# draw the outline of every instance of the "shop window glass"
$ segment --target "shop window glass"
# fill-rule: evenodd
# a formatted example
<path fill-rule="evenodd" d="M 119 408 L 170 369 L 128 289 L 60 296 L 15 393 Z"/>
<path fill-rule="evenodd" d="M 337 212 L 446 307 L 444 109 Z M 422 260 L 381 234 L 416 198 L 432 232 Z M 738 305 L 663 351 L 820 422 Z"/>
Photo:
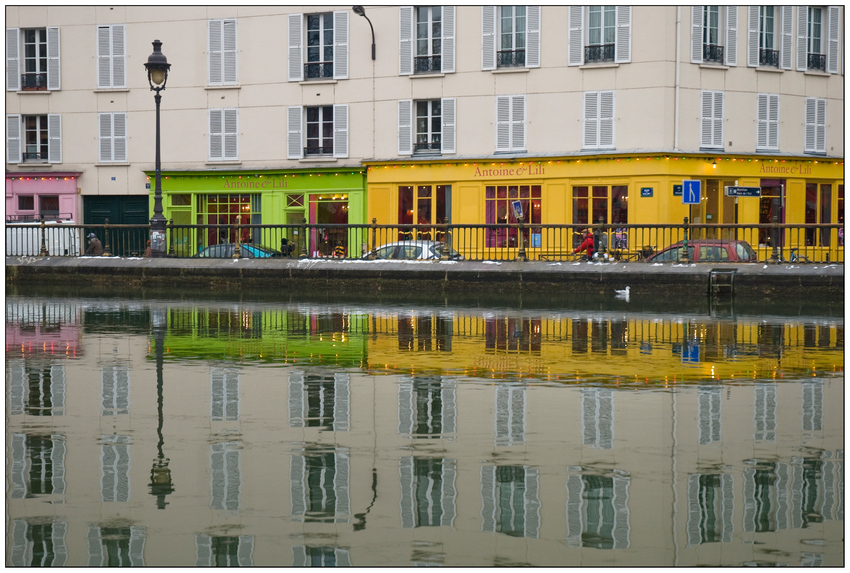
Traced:
<path fill-rule="evenodd" d="M 187 206 L 191 205 L 191 194 L 172 194 L 171 197 L 171 202 L 172 206 Z"/>
<path fill-rule="evenodd" d="M 843 225 L 844 221 L 844 185 L 839 185 L 837 191 L 837 223 Z M 838 245 L 844 247 L 844 231 L 843 227 L 838 230 Z"/>
<path fill-rule="evenodd" d="M 59 200 L 58 196 L 39 196 L 39 210 L 41 215 L 45 217 L 57 217 L 59 214 Z"/>
<path fill-rule="evenodd" d="M 579 186 L 573 187 L 573 225 L 614 224 L 628 224 L 628 186 Z M 614 239 L 620 241 L 617 248 L 625 248 L 626 243 L 625 232 L 617 231 Z M 581 240 L 580 234 L 575 234 L 573 248 L 577 247 Z M 611 239 L 608 244 L 612 244 Z"/>
<path fill-rule="evenodd" d="M 35 211 L 34 195 L 22 195 L 18 197 L 18 210 L 23 211 Z"/>
<path fill-rule="evenodd" d="M 211 245 L 222 243 L 233 243 L 236 239 L 236 226 L 240 225 L 240 243 L 254 242 L 254 235 L 259 233 L 259 229 L 252 229 L 247 225 L 256 224 L 261 224 L 261 203 L 259 194 L 228 194 L 226 195 L 199 195 L 197 201 L 198 224 L 207 225 L 224 225 L 228 227 L 213 227 L 205 229 L 199 238 L 199 249 Z"/>
<path fill-rule="evenodd" d="M 338 226 L 348 225 L 348 195 L 344 194 L 332 195 L 311 195 L 309 199 L 310 223 L 320 226 L 311 230 L 311 250 L 315 256 L 330 257 L 347 257 L 349 248 L 348 233 L 346 229 Z"/>
<path fill-rule="evenodd" d="M 785 183 L 785 179 L 761 179 L 760 186 L 762 190 L 760 199 L 759 224 L 771 224 L 775 215 L 779 223 L 784 223 L 784 210 L 782 207 L 782 191 Z M 763 228 L 759 230 L 759 247 L 771 247 L 771 229 Z M 781 246 L 782 237 L 783 233 L 778 233 L 779 246 Z"/>
<path fill-rule="evenodd" d="M 517 237 L 518 229 L 514 227 L 500 227 L 500 225 L 513 225 L 517 223 L 511 204 L 513 201 L 520 200 L 522 207 L 522 211 L 525 216 L 525 224 L 537 225 L 541 223 L 541 185 L 512 186 L 487 186 L 485 190 L 485 202 L 486 224 L 490 226 L 486 232 L 486 247 L 518 247 Z M 529 239 L 529 231 L 527 228 L 524 232 L 526 243 Z M 527 243 L 528 246 L 536 246 L 536 240 L 533 236 L 531 243 Z"/>
<path fill-rule="evenodd" d="M 286 203 L 287 207 L 304 207 L 304 195 L 286 195 Z"/>
<path fill-rule="evenodd" d="M 413 186 L 400 186 L 398 197 L 398 225 L 438 225 L 447 223 L 450 207 L 450 201 L 451 185 L 420 185 L 415 187 L 415 197 Z M 399 240 L 421 239 L 426 240 L 443 240 L 443 233 L 438 229 L 416 229 L 403 227 L 399 229 Z"/>

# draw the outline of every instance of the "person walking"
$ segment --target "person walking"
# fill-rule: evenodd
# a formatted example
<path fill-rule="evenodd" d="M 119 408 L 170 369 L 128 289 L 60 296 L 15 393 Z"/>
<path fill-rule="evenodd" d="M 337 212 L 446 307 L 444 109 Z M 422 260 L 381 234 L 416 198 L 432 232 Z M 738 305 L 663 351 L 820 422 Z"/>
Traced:
<path fill-rule="evenodd" d="M 592 231 L 591 229 L 586 229 L 581 233 L 582 240 L 581 244 L 576 248 L 574 249 L 573 253 L 576 254 L 582 251 L 586 251 L 586 256 L 588 260 L 592 259 L 594 243 Z"/>
<path fill-rule="evenodd" d="M 85 252 L 85 255 L 90 255 L 99 256 L 103 254 L 103 248 L 101 243 L 94 233 L 90 233 L 87 237 L 89 240 L 89 245 Z"/>

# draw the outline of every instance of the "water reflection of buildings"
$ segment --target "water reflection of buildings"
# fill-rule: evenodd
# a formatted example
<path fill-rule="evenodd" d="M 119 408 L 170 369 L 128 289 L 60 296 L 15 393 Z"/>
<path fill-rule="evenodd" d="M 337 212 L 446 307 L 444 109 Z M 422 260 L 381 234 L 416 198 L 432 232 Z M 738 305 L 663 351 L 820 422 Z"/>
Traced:
<path fill-rule="evenodd" d="M 604 554 L 624 549 L 646 562 L 697 563 L 695 551 L 715 548 L 724 565 L 756 561 L 743 541 L 759 534 L 777 534 L 843 522 L 843 385 L 838 378 L 811 375 L 829 369 L 841 326 L 804 323 L 772 329 L 744 321 L 735 326 L 734 353 L 705 342 L 717 324 L 655 325 L 650 319 L 561 318 L 569 327 L 561 353 L 575 349 L 573 334 L 586 328 L 584 359 L 644 351 L 641 345 L 652 344 L 653 357 L 682 345 L 666 362 L 681 368 L 725 351 L 740 370 L 770 356 L 792 371 L 806 366 L 812 379 L 793 383 L 706 379 L 673 393 L 618 390 L 606 379 L 590 385 L 540 384 L 453 372 L 433 373 L 434 351 L 469 358 L 479 352 L 508 357 L 547 356 L 558 321 L 485 317 L 479 322 L 433 313 L 429 331 L 417 317 L 403 358 L 421 354 L 423 367 L 399 367 L 394 376 L 365 376 L 359 366 L 392 339 L 399 357 L 398 333 L 371 329 L 386 320 L 368 314 L 315 319 L 302 309 L 290 311 L 292 324 L 252 317 L 250 324 L 278 324 L 283 332 L 333 345 L 332 365 L 344 361 L 348 366 L 329 371 L 316 357 L 299 362 L 301 348 L 282 337 L 277 348 L 251 337 L 238 355 L 209 329 L 206 351 L 191 332 L 186 347 L 171 328 L 166 333 L 165 437 L 185 483 L 162 515 L 139 505 L 154 449 L 148 437 L 157 415 L 148 336 L 142 334 L 116 359 L 108 340 L 82 337 L 88 347 L 57 389 L 58 376 L 24 377 L 31 358 L 7 358 L 8 563 L 12 565 L 143 565 L 152 563 L 166 546 L 182 565 L 370 565 L 374 556 L 355 533 L 370 531 L 396 562 L 441 563 L 440 552 L 460 554 L 467 548 L 476 563 L 486 563 L 474 535 L 495 535 L 505 548 L 514 541 L 562 543 L 564 560 L 580 554 L 586 564 L 609 564 Z M 410 541 L 442 527 L 457 532 L 430 549 Z M 659 541 L 659 532 L 678 531 L 682 543 L 673 549 Z M 829 562 L 831 556 L 811 550 L 799 565 Z M 370 336 L 351 335 L 351 324 Z M 71 504 L 70 490 L 85 492 Z M 643 328 L 659 335 L 636 337 Z"/>

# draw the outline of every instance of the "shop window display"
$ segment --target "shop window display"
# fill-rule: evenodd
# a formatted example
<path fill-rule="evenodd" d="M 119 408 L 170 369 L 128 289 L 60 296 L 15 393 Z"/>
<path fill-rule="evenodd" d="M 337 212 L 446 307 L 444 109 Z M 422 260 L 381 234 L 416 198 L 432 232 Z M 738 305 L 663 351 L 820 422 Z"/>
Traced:
<path fill-rule="evenodd" d="M 520 200 L 525 218 L 524 224 L 539 225 L 541 221 L 541 185 L 535 185 L 501 185 L 499 186 L 487 186 L 485 192 L 485 201 L 486 223 L 488 227 L 486 231 L 486 246 L 490 248 L 509 247 L 518 247 L 517 237 L 518 229 L 507 225 L 515 225 L 517 221 L 511 205 L 513 201 Z M 540 232 L 531 234 L 527 228 L 524 232 L 524 237 L 527 246 L 534 247 L 540 246 Z"/>

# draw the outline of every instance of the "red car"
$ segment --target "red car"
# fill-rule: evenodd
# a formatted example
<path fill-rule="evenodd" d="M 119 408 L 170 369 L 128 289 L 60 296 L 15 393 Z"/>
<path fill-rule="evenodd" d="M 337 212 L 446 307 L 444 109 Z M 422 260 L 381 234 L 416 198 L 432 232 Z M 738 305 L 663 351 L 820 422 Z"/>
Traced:
<path fill-rule="evenodd" d="M 688 259 L 692 262 L 757 262 L 757 254 L 747 242 L 736 240 L 720 240 L 697 239 L 688 241 Z M 682 242 L 678 242 L 663 249 L 646 258 L 645 262 L 677 262 L 681 260 L 684 247 Z"/>

